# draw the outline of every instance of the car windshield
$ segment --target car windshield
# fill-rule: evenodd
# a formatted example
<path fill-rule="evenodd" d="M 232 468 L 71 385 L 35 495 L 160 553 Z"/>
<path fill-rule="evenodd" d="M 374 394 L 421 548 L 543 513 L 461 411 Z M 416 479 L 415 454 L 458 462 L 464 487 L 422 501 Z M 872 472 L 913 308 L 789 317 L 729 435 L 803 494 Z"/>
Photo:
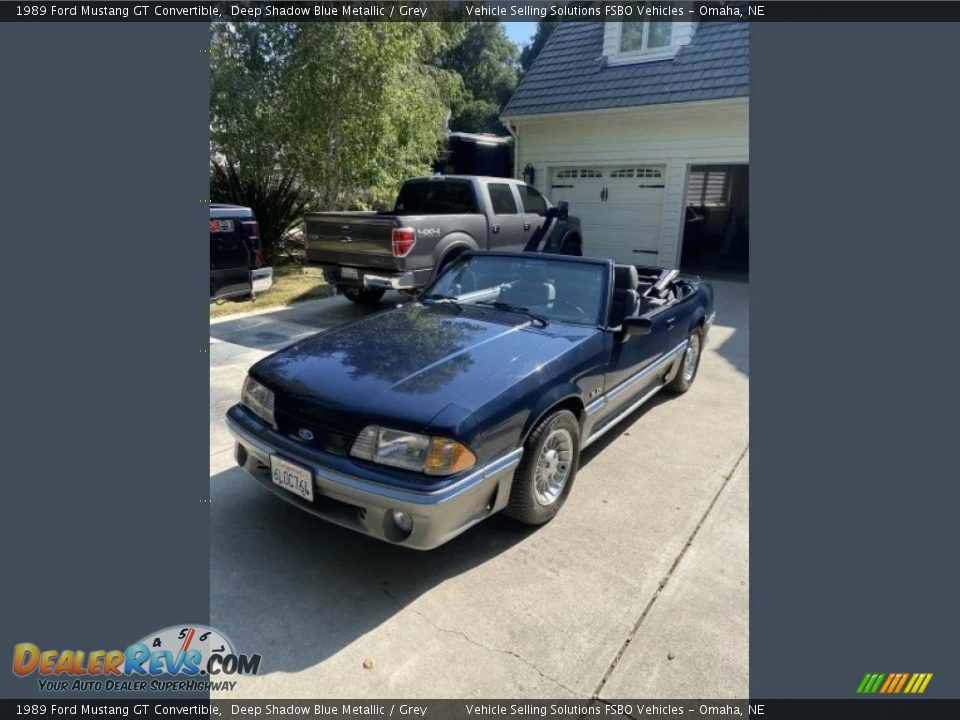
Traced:
<path fill-rule="evenodd" d="M 608 270 L 603 264 L 573 262 L 541 255 L 525 256 L 469 255 L 456 259 L 423 295 L 425 302 L 454 302 L 459 305 L 491 306 L 505 311 L 525 314 L 543 322 L 555 322 L 594 325 L 599 324 L 604 307 L 604 291 Z"/>

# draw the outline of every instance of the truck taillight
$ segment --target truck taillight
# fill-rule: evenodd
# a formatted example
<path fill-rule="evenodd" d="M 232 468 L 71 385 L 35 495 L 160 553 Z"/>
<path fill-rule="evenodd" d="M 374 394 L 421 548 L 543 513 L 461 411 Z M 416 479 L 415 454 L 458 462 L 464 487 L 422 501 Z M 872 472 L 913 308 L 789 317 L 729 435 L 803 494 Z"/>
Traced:
<path fill-rule="evenodd" d="M 260 233 L 259 225 L 257 221 L 242 221 L 241 225 L 246 236 L 251 239 L 259 239 Z"/>
<path fill-rule="evenodd" d="M 247 239 L 251 254 L 252 267 L 259 268 L 263 266 L 262 247 L 260 241 L 260 231 L 258 221 L 243 221 L 240 223 L 243 234 Z"/>
<path fill-rule="evenodd" d="M 416 241 L 416 234 L 414 229 L 410 228 L 395 228 L 392 232 L 392 248 L 394 257 L 406 257 L 413 248 Z"/>

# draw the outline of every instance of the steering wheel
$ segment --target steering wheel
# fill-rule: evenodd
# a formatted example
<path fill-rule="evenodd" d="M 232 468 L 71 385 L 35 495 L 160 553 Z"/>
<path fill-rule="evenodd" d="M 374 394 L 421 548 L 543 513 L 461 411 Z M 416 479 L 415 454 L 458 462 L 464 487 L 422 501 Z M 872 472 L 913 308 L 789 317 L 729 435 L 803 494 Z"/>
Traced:
<path fill-rule="evenodd" d="M 564 307 L 574 311 L 579 316 L 578 319 L 589 319 L 589 317 L 585 310 L 572 302 L 565 299 L 556 299 L 553 304 L 557 307 Z"/>

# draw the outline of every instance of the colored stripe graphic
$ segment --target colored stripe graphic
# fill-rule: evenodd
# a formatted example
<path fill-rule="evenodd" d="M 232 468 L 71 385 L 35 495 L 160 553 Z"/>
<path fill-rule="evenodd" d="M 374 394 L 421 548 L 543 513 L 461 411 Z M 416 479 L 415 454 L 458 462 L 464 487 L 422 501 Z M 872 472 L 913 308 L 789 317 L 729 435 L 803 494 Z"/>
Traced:
<path fill-rule="evenodd" d="M 866 673 L 857 688 L 857 694 L 901 694 L 923 694 L 932 679 L 933 673 Z"/>

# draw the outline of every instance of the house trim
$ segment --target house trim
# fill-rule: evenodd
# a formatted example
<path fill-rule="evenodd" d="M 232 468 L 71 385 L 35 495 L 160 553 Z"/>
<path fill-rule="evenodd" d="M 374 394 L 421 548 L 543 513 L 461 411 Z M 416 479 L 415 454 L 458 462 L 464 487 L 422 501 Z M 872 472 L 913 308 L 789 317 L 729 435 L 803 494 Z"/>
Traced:
<path fill-rule="evenodd" d="M 612 108 L 604 108 L 531 114 L 524 114 L 512 116 L 502 116 L 500 120 L 506 124 L 511 123 L 515 125 L 526 120 L 551 119 L 574 116 L 583 117 L 591 115 L 612 115 L 626 113 L 634 113 L 639 110 L 668 110 L 681 108 L 685 109 L 690 108 L 735 106 L 749 103 L 749 97 L 745 95 L 737 97 L 698 101 L 684 101 L 667 103 L 636 105 Z"/>

